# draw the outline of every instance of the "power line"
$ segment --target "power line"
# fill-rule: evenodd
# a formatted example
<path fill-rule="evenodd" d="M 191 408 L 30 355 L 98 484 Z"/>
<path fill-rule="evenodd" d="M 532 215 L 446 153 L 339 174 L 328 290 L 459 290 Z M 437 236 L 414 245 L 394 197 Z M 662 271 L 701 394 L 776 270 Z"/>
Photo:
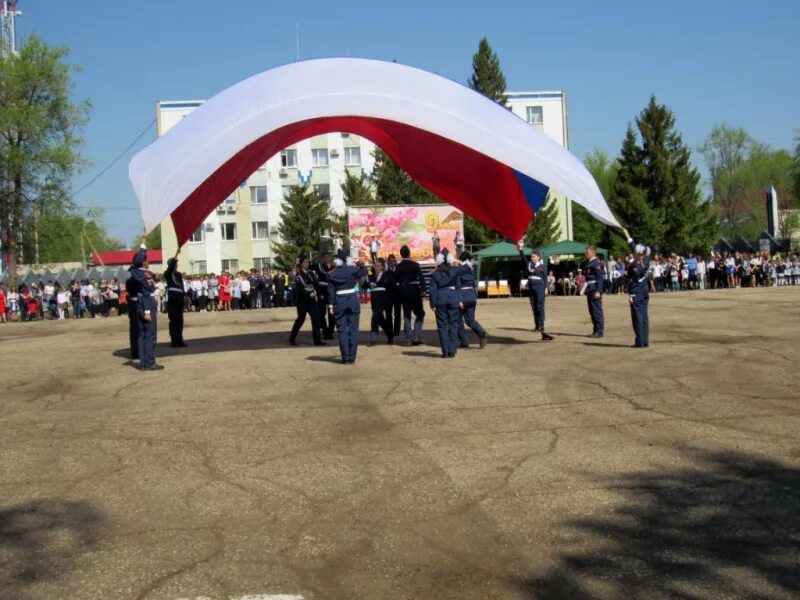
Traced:
<path fill-rule="evenodd" d="M 153 119 L 130 144 L 93 178 L 79 189 L 71 194 L 71 199 L 75 197 L 94 183 L 116 164 L 121 158 L 135 146 L 157 121 Z"/>

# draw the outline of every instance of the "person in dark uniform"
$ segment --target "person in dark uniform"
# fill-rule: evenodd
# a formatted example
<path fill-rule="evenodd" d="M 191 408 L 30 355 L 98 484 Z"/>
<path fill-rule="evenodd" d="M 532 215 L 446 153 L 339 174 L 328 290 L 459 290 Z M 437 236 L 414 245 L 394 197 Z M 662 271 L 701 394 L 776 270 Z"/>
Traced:
<path fill-rule="evenodd" d="M 585 291 L 587 298 L 588 308 L 593 327 L 593 331 L 590 337 L 602 338 L 604 334 L 604 320 L 602 298 L 603 290 L 605 286 L 605 270 L 602 261 L 597 257 L 596 250 L 596 246 L 590 245 L 587 249 L 582 266 L 586 281 Z"/>
<path fill-rule="evenodd" d="M 164 278 L 167 291 L 167 309 L 169 321 L 169 332 L 171 343 L 171 347 L 176 348 L 188 346 L 183 339 L 184 313 L 185 295 L 183 278 L 181 273 L 177 269 L 178 261 L 176 257 L 168 259 L 168 267 L 164 274 Z"/>
<path fill-rule="evenodd" d="M 430 305 L 435 314 L 439 339 L 443 358 L 455 358 L 458 347 L 458 331 L 461 318 L 461 311 L 464 305 L 461 301 L 461 276 L 463 269 L 458 261 L 454 260 L 446 249 L 436 257 L 437 268 L 430 276 Z"/>
<path fill-rule="evenodd" d="M 328 252 L 322 252 L 318 261 L 313 266 L 312 270 L 318 278 L 318 301 L 319 325 L 322 337 L 327 340 L 333 339 L 334 320 L 327 309 L 329 303 L 328 292 L 328 274 L 331 269 L 330 256 Z"/>
<path fill-rule="evenodd" d="M 461 348 L 469 348 L 469 337 L 465 327 L 472 329 L 478 335 L 481 350 L 486 346 L 488 339 L 486 331 L 475 318 L 477 302 L 477 294 L 476 290 L 477 284 L 476 275 L 470 262 L 472 256 L 467 252 L 462 252 L 458 258 L 462 262 L 463 268 L 461 275 L 460 293 L 462 309 L 458 324 L 458 336 Z"/>
<path fill-rule="evenodd" d="M 135 268 L 131 274 L 136 283 L 138 293 L 136 305 L 139 322 L 139 349 L 140 369 L 146 371 L 163 369 L 164 367 L 155 362 L 155 352 L 157 337 L 157 319 L 158 309 L 156 299 L 154 295 L 156 288 L 154 275 L 149 270 L 149 263 L 147 258 L 145 240 L 143 239 L 140 249 L 135 256 L 133 264 Z"/>
<path fill-rule="evenodd" d="M 422 344 L 422 333 L 425 313 L 423 307 L 422 298 L 425 292 L 425 280 L 419 264 L 410 259 L 410 249 L 404 244 L 400 250 L 402 260 L 398 265 L 395 272 L 395 280 L 400 290 L 400 294 L 403 311 L 405 346 Z M 415 319 L 412 334 L 411 315 L 413 311 Z"/>
<path fill-rule="evenodd" d="M 378 342 L 379 327 L 385 332 L 389 344 L 393 344 L 394 333 L 391 320 L 391 308 L 389 292 L 389 285 L 391 276 L 385 269 L 385 262 L 384 258 L 378 258 L 373 267 L 373 273 L 369 278 L 369 285 L 371 293 L 371 301 L 372 313 L 369 346 L 373 346 Z"/>
<path fill-rule="evenodd" d="M 542 340 L 547 341 L 551 341 L 555 338 L 544 332 L 545 324 L 545 299 L 547 288 L 547 277 L 544 265 L 540 255 L 534 249 L 529 259 L 525 255 L 523 241 L 518 241 L 517 247 L 521 259 L 526 266 L 528 275 L 528 286 L 530 303 L 533 314 L 535 327 L 534 331 L 541 333 Z"/>
<path fill-rule="evenodd" d="M 315 272 L 309 270 L 309 259 L 301 256 L 295 280 L 294 289 L 295 295 L 294 300 L 297 310 L 297 317 L 291 330 L 289 342 L 293 346 L 297 345 L 296 338 L 306 319 L 306 315 L 311 315 L 312 335 L 315 346 L 325 346 L 320 336 L 321 332 L 318 296 L 320 283 Z"/>
<path fill-rule="evenodd" d="M 134 271 L 137 267 L 133 264 L 129 269 L 129 277 L 125 283 L 125 287 L 128 297 L 128 310 L 127 312 L 129 320 L 129 339 L 131 360 L 139 360 L 139 346 L 140 324 L 138 309 L 138 297 L 141 290 L 141 284 L 132 276 Z"/>
<path fill-rule="evenodd" d="M 400 290 L 397 280 L 396 272 L 397 264 L 395 254 L 390 254 L 387 259 L 387 266 L 386 270 L 387 276 L 387 285 L 388 299 L 391 315 L 390 321 L 393 329 L 393 337 L 398 337 L 400 333 L 400 329 L 402 309 L 402 304 Z"/>
<path fill-rule="evenodd" d="M 626 272 L 628 280 L 628 289 L 632 323 L 635 335 L 635 341 L 632 347 L 637 348 L 645 348 L 649 346 L 649 318 L 648 314 L 649 296 L 649 284 L 646 277 L 649 265 L 650 248 L 642 244 L 635 243 L 626 229 L 622 229 L 630 247 L 634 254 L 634 258 L 627 266 Z"/>
<path fill-rule="evenodd" d="M 367 275 L 367 270 L 360 261 L 355 265 L 345 263 L 345 256 L 341 254 L 335 259 L 335 268 L 328 273 L 328 281 L 329 313 L 334 317 L 339 335 L 339 345 L 343 364 L 354 364 L 356 359 L 358 343 L 360 312 L 360 303 L 355 290 L 356 286 L 361 279 Z"/>

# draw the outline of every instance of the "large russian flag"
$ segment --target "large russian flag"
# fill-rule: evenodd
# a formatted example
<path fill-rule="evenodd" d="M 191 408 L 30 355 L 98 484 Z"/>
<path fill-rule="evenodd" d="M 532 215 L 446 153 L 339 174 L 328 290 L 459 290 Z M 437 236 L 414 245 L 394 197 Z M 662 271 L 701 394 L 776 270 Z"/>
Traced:
<path fill-rule="evenodd" d="M 461 84 L 421 70 L 394 63 L 362 59 L 323 59 L 295 63 L 269 70 L 241 82 L 216 95 L 131 160 L 129 173 L 148 232 L 170 214 L 180 243 L 184 243 L 208 215 L 268 158 L 300 140 L 319 134 L 342 131 L 364 136 L 383 149 L 413 178 L 436 195 L 512 239 L 519 239 L 551 188 L 567 195 L 604 223 L 618 225 L 590 173 L 574 155 L 506 109 Z"/>

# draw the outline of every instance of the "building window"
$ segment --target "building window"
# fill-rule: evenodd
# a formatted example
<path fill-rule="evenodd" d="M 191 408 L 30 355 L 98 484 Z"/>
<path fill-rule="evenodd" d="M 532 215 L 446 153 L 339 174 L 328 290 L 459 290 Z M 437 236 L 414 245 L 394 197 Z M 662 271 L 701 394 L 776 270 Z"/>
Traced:
<path fill-rule="evenodd" d="M 267 204 L 267 190 L 266 186 L 250 186 L 250 196 L 251 204 Z"/>
<path fill-rule="evenodd" d="M 207 262 L 204 260 L 199 260 L 194 262 L 193 267 L 193 274 L 207 274 Z"/>
<path fill-rule="evenodd" d="M 222 259 L 221 263 L 222 271 L 225 272 L 229 272 L 234 273 L 238 271 L 238 259 Z"/>
<path fill-rule="evenodd" d="M 189 241 L 190 243 L 195 242 L 204 242 L 204 228 L 202 224 L 192 235 Z"/>
<path fill-rule="evenodd" d="M 312 149 L 312 167 L 328 167 L 328 149 Z"/>
<path fill-rule="evenodd" d="M 352 166 L 356 167 L 361 165 L 361 152 L 360 148 L 345 148 L 345 166 Z"/>
<path fill-rule="evenodd" d="M 284 200 L 290 195 L 294 186 L 293 186 L 286 185 L 282 186 L 282 196 Z"/>
<path fill-rule="evenodd" d="M 269 229 L 267 221 L 252 222 L 252 240 L 260 240 L 267 239 L 269 235 Z"/>
<path fill-rule="evenodd" d="M 223 205 L 234 205 L 236 202 L 236 198 L 235 193 L 234 193 L 224 201 Z"/>
<path fill-rule="evenodd" d="M 254 268 L 258 270 L 267 269 L 271 268 L 271 260 L 268 258 L 254 258 L 253 260 Z"/>
<path fill-rule="evenodd" d="M 233 241 L 237 239 L 236 234 L 237 236 L 236 223 L 222 223 L 221 228 L 222 240 L 229 241 Z"/>
<path fill-rule="evenodd" d="M 282 151 L 280 155 L 281 159 L 281 167 L 286 168 L 297 168 L 297 149 L 287 149 Z"/>
<path fill-rule="evenodd" d="M 330 200 L 330 184 L 316 184 L 312 186 L 315 192 L 317 192 L 323 199 Z"/>
<path fill-rule="evenodd" d="M 526 109 L 527 115 L 526 119 L 528 123 L 537 127 L 543 127 L 543 110 L 542 106 L 528 106 Z"/>

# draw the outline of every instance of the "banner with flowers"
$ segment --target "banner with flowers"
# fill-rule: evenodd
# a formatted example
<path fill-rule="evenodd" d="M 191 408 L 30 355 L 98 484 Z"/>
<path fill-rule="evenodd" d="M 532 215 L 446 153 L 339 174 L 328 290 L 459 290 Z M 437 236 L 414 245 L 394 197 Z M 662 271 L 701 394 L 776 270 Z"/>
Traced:
<path fill-rule="evenodd" d="M 400 246 L 407 245 L 411 252 L 411 258 L 422 263 L 435 264 L 433 252 L 433 235 L 438 232 L 440 249 L 448 248 L 451 252 L 456 253 L 456 238 L 458 233 L 458 243 L 463 245 L 464 236 L 463 225 L 463 213 L 450 205 L 416 205 L 412 206 L 388 206 L 350 207 L 348 211 L 349 231 L 351 255 L 367 262 L 371 262 L 370 244 L 375 238 L 381 243 L 377 256 L 385 258 L 392 253 L 400 260 Z"/>

